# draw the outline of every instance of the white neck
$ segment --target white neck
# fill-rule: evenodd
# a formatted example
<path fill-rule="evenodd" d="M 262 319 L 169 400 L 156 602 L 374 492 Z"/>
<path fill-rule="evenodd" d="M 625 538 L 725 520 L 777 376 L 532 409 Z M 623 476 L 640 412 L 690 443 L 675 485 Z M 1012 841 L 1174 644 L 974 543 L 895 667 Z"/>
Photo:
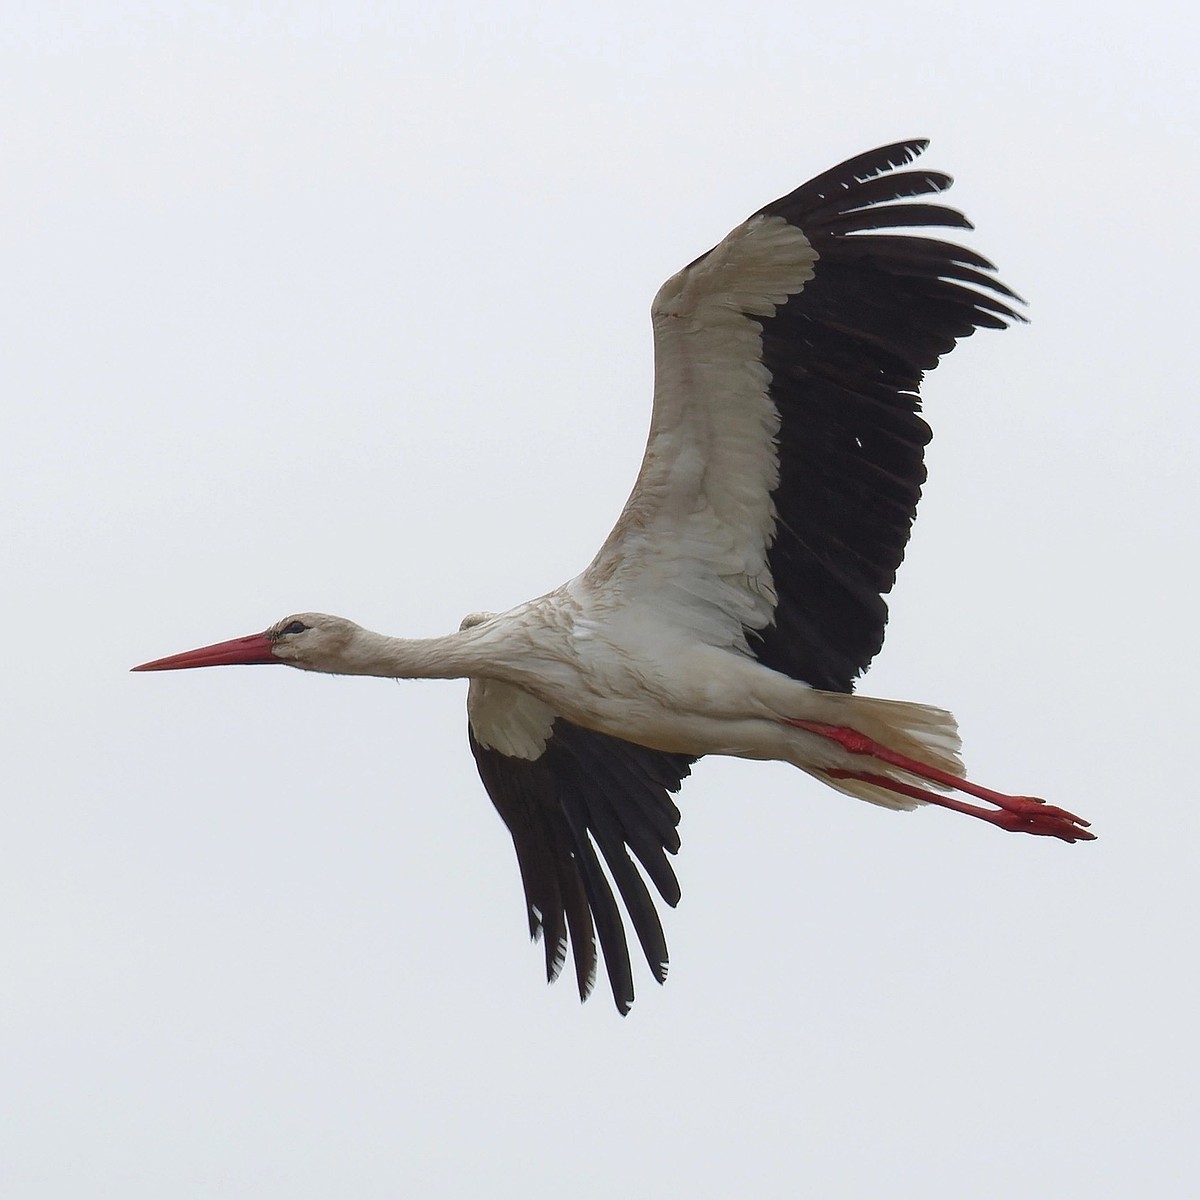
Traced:
<path fill-rule="evenodd" d="M 338 656 L 335 664 L 322 663 L 311 668 L 341 674 L 413 679 L 441 679 L 502 675 L 503 652 L 495 637 L 490 638 L 482 631 L 473 628 L 443 636 L 424 639 L 409 639 L 390 637 L 361 628 Z"/>

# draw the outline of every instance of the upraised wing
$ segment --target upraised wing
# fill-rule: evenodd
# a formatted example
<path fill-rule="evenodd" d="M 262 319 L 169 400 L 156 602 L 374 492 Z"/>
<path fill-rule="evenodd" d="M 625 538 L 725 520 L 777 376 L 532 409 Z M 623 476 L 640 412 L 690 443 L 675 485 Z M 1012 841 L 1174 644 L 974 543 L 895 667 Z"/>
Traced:
<path fill-rule="evenodd" d="M 667 945 L 653 899 L 629 851 L 669 906 L 677 904 L 681 891 L 667 855 L 679 851 L 679 812 L 671 798 L 689 772 L 693 758 L 651 750 L 617 738 L 584 729 L 554 715 L 543 703 L 512 685 L 489 680 L 471 680 L 468 704 L 470 745 L 485 787 L 512 836 L 524 887 L 531 937 L 543 939 L 548 982 L 558 978 L 570 944 L 581 1000 L 589 994 L 596 976 L 596 931 L 616 1005 L 624 1015 L 634 1000 L 631 963 L 621 914 L 595 849 L 602 854 L 654 976 L 663 983 L 667 972 Z"/>
<path fill-rule="evenodd" d="M 616 588 L 625 601 L 644 603 L 709 643 L 743 650 L 774 669 L 823 689 L 848 691 L 882 645 L 889 593 L 905 551 L 925 475 L 924 448 L 931 436 L 917 394 L 923 373 L 978 326 L 1001 328 L 1020 316 L 1004 301 L 1020 299 L 992 275 L 993 265 L 973 251 L 919 235 L 874 231 L 929 226 L 972 227 L 959 212 L 934 204 L 908 202 L 950 187 L 950 177 L 932 171 L 893 169 L 912 161 L 928 143 L 912 141 L 880 148 L 847 161 L 765 207 L 663 286 L 652 305 L 657 370 L 652 424 L 641 471 L 622 516 L 584 577 L 594 586 Z"/>

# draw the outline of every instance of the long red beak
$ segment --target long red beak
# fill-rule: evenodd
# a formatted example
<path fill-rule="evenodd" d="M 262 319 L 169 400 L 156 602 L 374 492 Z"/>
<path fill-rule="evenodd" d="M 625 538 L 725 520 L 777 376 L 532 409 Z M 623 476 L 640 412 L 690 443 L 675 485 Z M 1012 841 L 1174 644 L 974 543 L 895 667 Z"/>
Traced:
<path fill-rule="evenodd" d="M 136 672 L 181 669 L 238 664 L 268 664 L 280 662 L 271 652 L 272 643 L 268 634 L 264 632 L 212 645 L 141 664 L 131 669 Z"/>

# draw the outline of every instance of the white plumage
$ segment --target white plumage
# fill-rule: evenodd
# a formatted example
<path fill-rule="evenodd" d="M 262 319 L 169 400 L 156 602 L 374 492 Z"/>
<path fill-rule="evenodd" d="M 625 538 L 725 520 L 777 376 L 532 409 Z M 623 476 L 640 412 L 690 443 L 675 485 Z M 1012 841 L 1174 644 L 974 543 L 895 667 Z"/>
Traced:
<path fill-rule="evenodd" d="M 602 856 L 653 972 L 665 979 L 667 948 L 647 879 L 670 905 L 680 896 L 668 855 L 679 850 L 674 793 L 696 759 L 709 753 L 786 761 L 844 792 L 896 809 L 931 802 L 1016 830 L 1074 841 L 1092 838 L 1079 818 L 1034 799 L 997 793 L 964 779 L 954 718 L 937 707 L 853 696 L 852 685 L 882 644 L 888 593 L 904 551 L 924 475 L 923 448 L 931 435 L 918 413 L 921 374 L 977 326 L 1002 327 L 1017 316 L 990 263 L 972 251 L 928 237 L 879 230 L 969 223 L 952 209 L 905 200 L 942 191 L 951 180 L 933 171 L 895 171 L 926 148 L 916 141 L 881 148 L 841 164 L 758 212 L 663 286 L 654 300 L 655 384 L 652 425 L 639 477 L 617 524 L 587 570 L 555 591 L 501 615 L 472 614 L 453 635 L 417 641 L 383 637 L 338 617 L 302 613 L 258 634 L 145 664 L 137 670 L 280 661 L 306 670 L 399 677 L 467 677 L 470 741 L 483 781 L 514 839 L 533 936 L 544 936 L 548 978 L 556 977 L 571 947 L 582 998 L 595 979 L 597 933 L 617 1006 L 625 1013 L 634 997 L 622 916 L 599 860 Z"/>

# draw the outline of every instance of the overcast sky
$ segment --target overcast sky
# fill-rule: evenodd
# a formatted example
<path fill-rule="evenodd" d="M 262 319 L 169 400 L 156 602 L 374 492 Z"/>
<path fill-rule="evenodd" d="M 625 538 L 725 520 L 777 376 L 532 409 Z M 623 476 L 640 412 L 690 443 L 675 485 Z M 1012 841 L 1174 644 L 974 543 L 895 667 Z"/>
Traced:
<path fill-rule="evenodd" d="M 469 4 L 53 4 L 7 3 L 0 14 L 0 604 L 5 632 L 0 843 L 0 1194 L 16 1198 L 523 1196 L 1052 1198 L 1192 1195 L 1196 1164 L 1196 523 L 1197 25 L 1177 4 Z M 785 766 L 706 760 L 682 793 L 681 907 L 666 916 L 672 978 L 661 990 L 641 968 L 634 1012 L 620 1019 L 603 988 L 581 1009 L 569 981 L 547 990 L 527 935 L 512 845 L 478 781 L 465 739 L 464 684 L 328 679 L 266 668 L 129 676 L 134 662 L 257 630 L 293 610 L 330 610 L 391 634 L 430 635 L 544 591 L 584 567 L 621 507 L 641 457 L 652 381 L 648 304 L 660 282 L 762 204 L 851 153 L 921 134 L 1005 280 L 1030 300 L 1031 326 L 971 338 L 929 379 L 930 479 L 881 656 L 861 690 L 952 707 L 976 779 L 1045 796 L 1094 821 L 1093 845 L 1017 837 L 939 810 L 897 815 L 844 798 Z"/>

